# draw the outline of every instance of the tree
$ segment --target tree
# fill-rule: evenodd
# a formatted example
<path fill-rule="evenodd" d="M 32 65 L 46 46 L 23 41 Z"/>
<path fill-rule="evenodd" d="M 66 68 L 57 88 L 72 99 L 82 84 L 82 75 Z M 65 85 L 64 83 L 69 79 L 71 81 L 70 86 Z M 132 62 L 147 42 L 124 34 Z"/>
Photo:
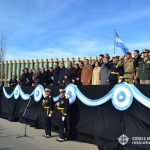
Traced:
<path fill-rule="evenodd" d="M 0 84 L 2 84 L 4 80 L 3 81 L 4 78 L 4 74 L 5 76 L 4 71 L 5 73 L 4 68 L 4 63 L 6 52 L 6 48 L 5 37 L 2 35 L 0 39 Z"/>

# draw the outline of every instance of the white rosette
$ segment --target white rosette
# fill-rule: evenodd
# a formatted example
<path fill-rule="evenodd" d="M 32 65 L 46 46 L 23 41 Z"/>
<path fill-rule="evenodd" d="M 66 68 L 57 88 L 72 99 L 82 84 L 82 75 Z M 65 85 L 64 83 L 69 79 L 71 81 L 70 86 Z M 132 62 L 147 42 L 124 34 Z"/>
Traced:
<path fill-rule="evenodd" d="M 123 83 L 124 84 L 119 84 L 114 87 L 112 97 L 112 103 L 114 107 L 118 110 L 122 111 L 128 109 L 131 105 L 133 101 L 133 93 L 132 93 L 130 88 L 127 84 Z"/>
<path fill-rule="evenodd" d="M 37 102 L 39 102 L 44 94 L 44 90 L 43 86 L 39 85 L 35 88 L 35 89 L 33 93 L 34 93 L 34 100 Z"/>
<path fill-rule="evenodd" d="M 66 98 L 70 99 L 69 100 L 69 103 L 72 104 L 75 102 L 76 98 L 76 88 L 74 84 L 70 84 L 65 88 L 66 94 L 65 93 Z"/>
<path fill-rule="evenodd" d="M 20 94 L 20 85 L 17 85 L 14 90 L 13 92 L 15 100 L 16 99 L 18 99 Z"/>

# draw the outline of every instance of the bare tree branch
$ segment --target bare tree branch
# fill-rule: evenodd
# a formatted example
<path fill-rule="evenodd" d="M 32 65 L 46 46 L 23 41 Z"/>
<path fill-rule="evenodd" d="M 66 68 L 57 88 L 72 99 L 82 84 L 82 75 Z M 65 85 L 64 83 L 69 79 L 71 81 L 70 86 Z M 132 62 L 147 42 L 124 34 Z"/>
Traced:
<path fill-rule="evenodd" d="M 4 61 L 6 52 L 6 47 L 5 42 L 5 38 L 2 34 L 0 41 L 0 62 Z"/>
<path fill-rule="evenodd" d="M 0 39 L 0 84 L 3 84 L 5 76 L 4 78 L 5 75 L 4 64 L 4 63 L 6 52 L 6 48 L 5 37 L 2 35 Z"/>

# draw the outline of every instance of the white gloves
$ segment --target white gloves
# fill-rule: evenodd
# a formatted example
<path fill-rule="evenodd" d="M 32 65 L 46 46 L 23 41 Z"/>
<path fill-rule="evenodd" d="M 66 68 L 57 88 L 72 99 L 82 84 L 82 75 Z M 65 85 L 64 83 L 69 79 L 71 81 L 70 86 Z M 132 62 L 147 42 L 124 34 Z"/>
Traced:
<path fill-rule="evenodd" d="M 65 117 L 62 117 L 62 121 L 65 121 Z"/>
<path fill-rule="evenodd" d="M 51 117 L 51 114 L 49 114 L 48 117 Z"/>
<path fill-rule="evenodd" d="M 118 83 L 121 83 L 122 81 L 122 79 L 120 79 L 119 78 Z"/>

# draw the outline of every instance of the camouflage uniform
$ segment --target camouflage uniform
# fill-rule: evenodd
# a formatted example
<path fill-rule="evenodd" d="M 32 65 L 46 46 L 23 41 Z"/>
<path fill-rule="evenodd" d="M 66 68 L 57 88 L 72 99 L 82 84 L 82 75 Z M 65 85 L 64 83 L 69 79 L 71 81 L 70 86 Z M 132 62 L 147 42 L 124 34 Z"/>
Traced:
<path fill-rule="evenodd" d="M 133 64 L 133 60 L 131 57 L 130 59 L 125 61 L 124 64 L 124 76 L 125 82 L 126 82 L 130 84 L 134 83 L 133 77 L 134 78 L 135 69 Z"/>

